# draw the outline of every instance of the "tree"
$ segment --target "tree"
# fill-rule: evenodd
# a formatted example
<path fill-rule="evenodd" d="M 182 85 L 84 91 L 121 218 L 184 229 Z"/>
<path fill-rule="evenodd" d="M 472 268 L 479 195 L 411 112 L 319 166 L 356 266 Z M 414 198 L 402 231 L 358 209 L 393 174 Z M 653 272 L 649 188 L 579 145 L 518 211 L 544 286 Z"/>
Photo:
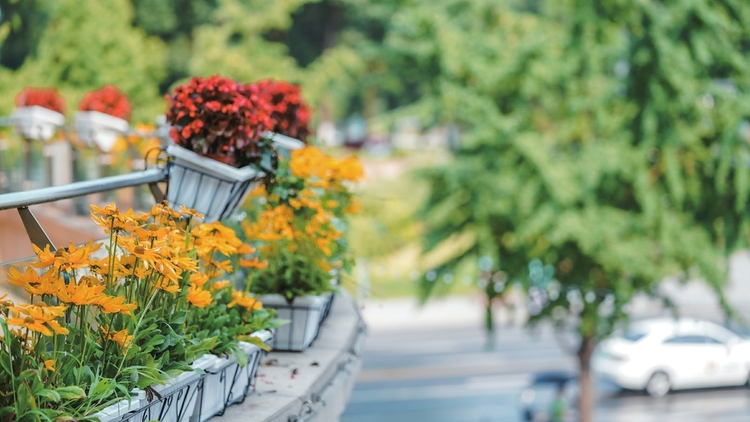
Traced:
<path fill-rule="evenodd" d="M 52 3 L 48 0 L 29 0 L 25 1 L 9 0 L 1 0 L 0 5 L 0 27 L 7 26 L 7 35 L 0 48 L 0 66 L 14 70 L 18 69 L 29 55 L 36 52 L 41 36 L 49 21 L 51 12 L 50 7 Z"/>
<path fill-rule="evenodd" d="M 720 299 L 727 253 L 746 244 L 748 216 L 746 145 L 737 130 L 749 110 L 745 94 L 750 86 L 747 60 L 742 59 L 742 47 L 748 45 L 748 8 L 739 2 L 678 1 L 665 4 L 658 2 L 582 1 L 548 2 L 535 5 L 449 0 L 412 3 L 397 12 L 385 40 L 420 77 L 421 99 L 413 105 L 439 122 L 454 121 L 464 128 L 464 143 L 449 165 L 423 173 L 432 187 L 424 209 L 427 251 L 461 236 L 474 239 L 468 247 L 460 249 L 436 271 L 450 271 L 466 262 L 481 267 L 479 279 L 489 299 L 504 292 L 506 276 L 526 286 L 533 321 L 548 319 L 560 326 L 574 326 L 581 339 L 577 352 L 581 373 L 581 421 L 591 421 L 593 408 L 589 365 L 597 340 L 607 335 L 628 316 L 623 306 L 639 291 L 654 295 L 656 283 L 667 275 L 702 277 L 715 287 Z M 426 298 L 438 284 L 425 279 L 421 292 Z"/>
<path fill-rule="evenodd" d="M 2 105 L 5 110 L 13 105 L 13 96 L 24 86 L 56 86 L 66 98 L 69 108 L 74 108 L 85 92 L 109 84 L 115 84 L 126 93 L 135 105 L 133 120 L 150 121 L 165 108 L 159 94 L 158 81 L 164 76 L 163 44 L 157 39 L 147 37 L 143 31 L 131 26 L 132 8 L 127 0 L 117 0 L 105 3 L 93 0 L 62 0 L 56 2 L 50 22 L 42 35 L 37 49 L 11 77 L 11 82 L 4 91 Z"/>

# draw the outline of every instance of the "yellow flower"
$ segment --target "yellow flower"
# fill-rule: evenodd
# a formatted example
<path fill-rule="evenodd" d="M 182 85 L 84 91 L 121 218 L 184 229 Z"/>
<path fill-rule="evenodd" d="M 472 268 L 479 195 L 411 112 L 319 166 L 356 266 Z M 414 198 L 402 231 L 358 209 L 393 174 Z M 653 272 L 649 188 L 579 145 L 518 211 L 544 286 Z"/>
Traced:
<path fill-rule="evenodd" d="M 91 204 L 90 207 L 92 211 L 90 212 L 98 214 L 102 216 L 113 217 L 118 216 L 120 213 L 117 207 L 113 202 L 102 207 L 98 206 L 94 204 Z"/>
<path fill-rule="evenodd" d="M 14 268 L 12 266 L 7 274 L 8 282 L 14 286 L 23 287 L 25 291 L 34 296 L 49 295 L 55 294 L 60 288 L 61 282 L 61 278 L 57 275 L 57 271 L 53 270 L 47 271 L 40 276 L 35 270 L 28 266 L 23 274 Z"/>
<path fill-rule="evenodd" d="M 105 327 L 101 328 L 103 334 L 108 340 L 116 342 L 122 350 L 126 350 L 131 342 L 134 336 L 129 335 L 129 330 L 125 329 L 117 331 L 110 331 Z"/>
<path fill-rule="evenodd" d="M 338 161 L 335 171 L 335 178 L 341 181 L 348 181 L 355 182 L 364 179 L 364 170 L 361 163 L 357 157 L 349 157 Z"/>
<path fill-rule="evenodd" d="M 232 291 L 233 300 L 226 307 L 231 308 L 237 305 L 241 306 L 245 308 L 250 311 L 254 310 L 258 310 L 262 309 L 262 302 L 258 301 L 251 295 L 246 296 L 243 292 L 237 291 Z"/>
<path fill-rule="evenodd" d="M 158 251 L 152 248 L 150 248 L 141 244 L 137 244 L 129 239 L 123 239 L 122 242 L 123 248 L 138 259 L 147 268 L 152 268 L 161 262 L 161 257 Z"/>
<path fill-rule="evenodd" d="M 56 318 L 62 317 L 65 314 L 66 306 L 49 306 L 42 303 L 28 304 L 12 308 L 13 317 L 7 319 L 8 325 L 27 329 L 34 332 L 38 332 L 46 336 L 51 336 L 53 331 L 57 334 L 69 334 L 68 330 L 60 325 Z"/>
<path fill-rule="evenodd" d="M 189 282 L 190 280 L 191 285 L 198 287 L 202 287 L 208 282 L 209 278 L 210 277 L 206 274 L 202 273 L 194 273 L 190 275 L 190 277 Z"/>
<path fill-rule="evenodd" d="M 131 314 L 138 306 L 134 303 L 125 303 L 125 298 L 122 296 L 112 296 L 102 295 L 93 303 L 100 308 L 103 313 L 108 314 L 116 313 L 127 314 Z"/>
<path fill-rule="evenodd" d="M 237 250 L 237 254 L 242 255 L 246 255 L 251 254 L 255 252 L 255 248 L 245 243 L 243 243 Z"/>
<path fill-rule="evenodd" d="M 180 207 L 180 214 L 191 217 L 200 218 L 198 219 L 203 219 L 204 215 L 198 212 L 194 209 L 185 207 L 186 206 L 182 205 Z"/>
<path fill-rule="evenodd" d="M 238 249 L 242 244 L 235 231 L 218 222 L 207 224 L 202 224 L 193 229 L 192 234 L 197 239 L 196 243 L 199 248 L 199 256 L 204 259 L 215 252 L 219 252 L 227 256 L 236 254 Z"/>
<path fill-rule="evenodd" d="M 177 273 L 177 270 L 183 271 L 194 272 L 198 272 L 198 263 L 196 259 L 192 258 L 178 247 L 169 247 L 160 249 L 160 253 L 163 259 L 162 264 L 163 265 L 172 267 L 173 272 Z"/>
<path fill-rule="evenodd" d="M 250 268 L 264 269 L 268 266 L 268 262 L 264 261 L 260 261 L 257 257 L 252 259 L 240 259 L 239 264 L 241 267 Z"/>
<path fill-rule="evenodd" d="M 136 227 L 134 230 L 134 234 L 141 240 L 145 241 L 149 241 L 159 239 L 166 239 L 170 231 L 169 227 L 161 226 L 153 223 L 145 227 Z"/>
<path fill-rule="evenodd" d="M 104 285 L 98 284 L 98 280 L 89 276 L 87 277 L 83 277 L 79 284 L 72 283 L 72 282 L 66 285 L 62 285 L 56 296 L 61 302 L 71 304 L 78 306 L 96 304 L 103 295 L 105 287 Z"/>
<path fill-rule="evenodd" d="M 88 267 L 90 255 L 101 247 L 102 243 L 95 243 L 91 240 L 88 244 L 78 247 L 71 242 L 67 248 L 58 249 L 52 254 L 48 245 L 43 251 L 37 247 L 32 245 L 39 259 L 37 263 L 30 264 L 37 268 L 43 268 L 51 266 L 60 271 L 69 272 L 76 269 Z"/>
<path fill-rule="evenodd" d="M 199 308 L 203 308 L 211 304 L 212 300 L 212 296 L 210 292 L 192 284 L 189 288 L 188 294 L 186 300 L 191 304 Z"/>
<path fill-rule="evenodd" d="M 219 273 L 222 272 L 231 273 L 233 271 L 231 260 L 217 261 L 211 258 L 206 264 L 207 267 L 214 267 L 212 268 L 220 270 Z M 213 274 L 215 276 L 219 274 Z"/>
<path fill-rule="evenodd" d="M 168 293 L 174 294 L 180 291 L 179 283 L 175 280 L 168 278 L 164 277 L 157 282 L 155 287 L 160 290 L 164 291 Z"/>
<path fill-rule="evenodd" d="M 222 280 L 220 281 L 214 282 L 211 287 L 212 290 L 216 291 L 221 290 L 229 286 L 230 285 L 230 281 L 226 280 Z"/>
<path fill-rule="evenodd" d="M 44 361 L 44 365 L 46 370 L 53 372 L 55 371 L 55 363 L 56 363 L 54 359 L 49 359 Z"/>
<path fill-rule="evenodd" d="M 148 218 L 148 214 L 135 214 L 131 208 L 122 214 L 113 202 L 103 208 L 92 204 L 91 207 L 91 218 L 94 223 L 105 228 L 105 233 L 110 233 L 110 231 L 119 232 L 128 232 L 133 230 L 140 225 L 144 224 Z"/>

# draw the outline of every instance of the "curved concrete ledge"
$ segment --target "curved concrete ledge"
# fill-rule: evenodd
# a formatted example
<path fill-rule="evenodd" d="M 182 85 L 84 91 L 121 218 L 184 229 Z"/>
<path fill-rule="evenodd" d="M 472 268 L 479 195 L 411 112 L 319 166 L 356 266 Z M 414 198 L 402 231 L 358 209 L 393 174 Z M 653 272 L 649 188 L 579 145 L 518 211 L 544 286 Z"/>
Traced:
<path fill-rule="evenodd" d="M 261 363 L 255 383 L 256 392 L 245 399 L 244 403 L 229 407 L 218 421 L 235 422 L 271 422 L 336 421 L 344 411 L 361 367 L 360 355 L 367 328 L 352 297 L 344 292 L 335 296 L 331 311 L 321 328 L 319 336 L 305 352 L 270 352 Z"/>

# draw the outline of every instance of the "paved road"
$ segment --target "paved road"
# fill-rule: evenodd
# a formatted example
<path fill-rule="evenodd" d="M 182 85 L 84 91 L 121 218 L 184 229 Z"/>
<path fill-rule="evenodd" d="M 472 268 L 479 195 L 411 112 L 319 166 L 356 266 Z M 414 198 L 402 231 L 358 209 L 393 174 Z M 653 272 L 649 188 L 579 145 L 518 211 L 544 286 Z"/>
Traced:
<path fill-rule="evenodd" d="M 371 329 L 364 355 L 364 367 L 341 422 L 512 422 L 520 420 L 519 402 L 521 393 L 535 372 L 552 370 L 575 370 L 576 364 L 571 355 L 561 349 L 550 329 L 532 333 L 522 328 L 500 328 L 494 337 L 494 346 L 488 349 L 482 328 L 483 310 L 481 298 L 458 298 L 435 299 L 420 309 L 413 299 L 370 300 L 362 313 Z M 598 422 L 721 422 L 750 421 L 750 388 L 737 388 L 677 392 L 659 400 L 634 392 L 623 392 L 606 385 L 599 385 L 595 417 Z M 662 284 L 662 291 L 673 299 L 682 315 L 721 320 L 718 301 L 710 289 L 698 282 L 683 284 L 667 280 Z M 729 302 L 750 322 L 750 250 L 734 254 L 730 263 L 730 282 L 725 291 Z M 643 299 L 632 302 L 632 316 L 653 316 L 663 312 L 653 301 Z M 525 319 L 522 313 L 498 314 L 498 320 L 506 324 Z"/>
<path fill-rule="evenodd" d="M 364 367 L 341 422 L 479 422 L 520 421 L 519 402 L 520 394 L 534 372 L 549 370 L 575 370 L 575 361 L 561 349 L 550 329 L 533 333 L 521 328 L 503 328 L 496 334 L 494 347 L 488 350 L 484 334 L 478 324 L 463 326 L 452 326 L 444 328 L 410 327 L 398 329 L 373 329 L 365 348 Z M 729 422 L 750 420 L 750 388 L 717 389 L 674 393 L 658 400 L 638 393 L 620 391 L 610 386 L 601 385 L 596 407 L 596 420 L 603 422 L 657 422 Z"/>

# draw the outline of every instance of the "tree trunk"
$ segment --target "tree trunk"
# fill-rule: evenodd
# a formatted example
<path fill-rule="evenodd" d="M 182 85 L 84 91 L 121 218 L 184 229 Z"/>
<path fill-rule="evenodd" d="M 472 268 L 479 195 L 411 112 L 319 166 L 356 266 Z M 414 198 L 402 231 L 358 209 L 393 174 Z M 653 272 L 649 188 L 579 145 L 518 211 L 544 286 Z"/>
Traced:
<path fill-rule="evenodd" d="M 591 370 L 591 360 L 595 346 L 595 339 L 588 337 L 584 337 L 581 342 L 581 345 L 577 353 L 578 361 L 579 359 L 580 375 L 579 410 L 580 422 L 593 422 L 593 413 L 594 397 L 593 384 Z"/>
<path fill-rule="evenodd" d="M 485 349 L 487 351 L 495 351 L 495 332 L 494 319 L 492 307 L 492 301 L 488 298 L 485 317 L 486 338 Z"/>
<path fill-rule="evenodd" d="M 485 318 L 485 327 L 488 333 L 494 333 L 494 321 L 492 305 L 492 299 L 488 297 L 487 302 Z"/>

